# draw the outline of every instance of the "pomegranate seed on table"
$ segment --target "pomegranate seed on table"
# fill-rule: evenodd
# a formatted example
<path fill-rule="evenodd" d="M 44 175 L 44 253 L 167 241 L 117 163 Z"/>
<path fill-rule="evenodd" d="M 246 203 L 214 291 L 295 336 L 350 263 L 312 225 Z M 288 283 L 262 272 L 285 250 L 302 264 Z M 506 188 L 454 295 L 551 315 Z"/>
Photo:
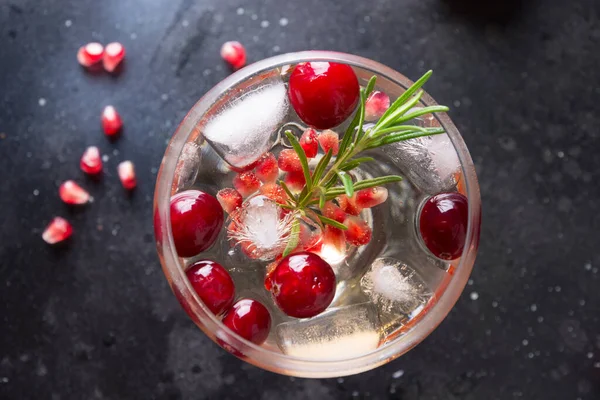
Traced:
<path fill-rule="evenodd" d="M 272 153 L 268 152 L 259 160 L 256 166 L 255 172 L 257 177 L 264 183 L 270 182 L 274 182 L 278 178 L 279 174 L 278 161 Z"/>
<path fill-rule="evenodd" d="M 299 172 L 288 172 L 284 178 L 284 182 L 290 191 L 295 192 L 300 192 L 304 187 L 306 183 L 306 180 L 303 172 L 301 171 Z"/>
<path fill-rule="evenodd" d="M 338 133 L 329 129 L 322 132 L 318 135 L 317 139 L 323 150 L 326 154 L 331 148 L 333 155 L 337 155 L 339 150 L 339 142 L 340 142 Z"/>
<path fill-rule="evenodd" d="M 308 318 L 320 314 L 329 306 L 335 295 L 336 281 L 335 275 L 330 265 L 314 253 L 302 252 L 289 255 L 282 260 L 271 274 L 271 292 L 275 302 L 280 309 L 288 315 L 297 318 Z"/>
<path fill-rule="evenodd" d="M 235 176 L 233 180 L 233 185 L 237 190 L 244 198 L 256 192 L 259 188 L 261 184 L 260 180 L 258 178 L 254 172 L 248 171 L 247 172 L 243 172 Z"/>
<path fill-rule="evenodd" d="M 419 226 L 421 237 L 427 248 L 437 257 L 446 260 L 452 260 L 460 257 L 465 243 L 468 220 L 468 201 L 466 197 L 459 193 L 441 193 L 429 198 L 423 205 L 419 219 Z"/>
<path fill-rule="evenodd" d="M 275 183 L 267 183 L 260 186 L 259 192 L 270 199 L 280 204 L 286 204 L 288 197 L 284 189 L 279 185 Z"/>
<path fill-rule="evenodd" d="M 77 57 L 79 64 L 85 67 L 89 67 L 101 61 L 103 57 L 104 53 L 104 47 L 99 43 L 95 42 L 91 42 L 83 46 L 78 50 Z"/>
<path fill-rule="evenodd" d="M 90 200 L 90 196 L 88 192 L 72 180 L 68 180 L 60 185 L 59 190 L 59 195 L 62 201 L 70 205 L 77 205 L 86 204 Z"/>
<path fill-rule="evenodd" d="M 318 151 L 318 143 L 317 134 L 315 130 L 311 128 L 307 128 L 304 132 L 301 137 L 299 142 L 304 151 L 307 158 L 313 158 L 317 155 Z"/>
<path fill-rule="evenodd" d="M 331 201 L 327 201 L 322 211 L 324 216 L 328 218 L 332 219 L 338 222 L 343 223 L 347 215 L 341 208 L 336 205 Z"/>
<path fill-rule="evenodd" d="M 221 48 L 220 53 L 221 57 L 235 70 L 242 68 L 246 63 L 246 51 L 243 45 L 236 41 L 228 41 L 223 44 Z"/>
<path fill-rule="evenodd" d="M 100 152 L 98 148 L 94 146 L 91 146 L 86 149 L 81 158 L 80 163 L 80 167 L 83 172 L 90 175 L 96 175 L 100 173 L 103 168 L 103 164 L 101 159 Z"/>
<path fill-rule="evenodd" d="M 262 344 L 267 338 L 269 334 L 271 326 L 271 317 L 265 306 L 261 303 L 252 299 L 241 299 L 235 303 L 223 318 L 223 324 L 240 336 L 249 341 L 256 344 Z"/>
<path fill-rule="evenodd" d="M 117 134 L 121 129 L 123 124 L 120 116 L 116 110 L 112 105 L 104 107 L 101 118 L 102 124 L 104 131 L 107 136 L 113 136 Z"/>
<path fill-rule="evenodd" d="M 374 121 L 379 119 L 387 110 L 390 106 L 390 100 L 389 96 L 385 93 L 380 91 L 373 91 L 369 96 L 366 101 L 365 106 L 365 121 Z"/>
<path fill-rule="evenodd" d="M 125 189 L 130 190 L 134 189 L 137 185 L 137 182 L 135 172 L 134 164 L 130 161 L 122 161 L 118 166 L 118 175 L 122 185 Z"/>
<path fill-rule="evenodd" d="M 388 196 L 388 192 L 387 188 L 383 187 L 373 187 L 371 188 L 363 189 L 356 192 L 354 199 L 354 204 L 359 208 L 371 208 L 383 203 L 387 200 Z"/>
<path fill-rule="evenodd" d="M 242 195 L 236 190 L 232 188 L 224 188 L 217 193 L 217 199 L 221 205 L 224 211 L 225 211 L 229 214 L 234 210 L 241 207 L 243 200 Z"/>
<path fill-rule="evenodd" d="M 278 162 L 278 166 L 282 171 L 289 172 L 302 172 L 302 165 L 299 157 L 295 150 L 291 149 L 285 149 L 280 152 Z"/>
<path fill-rule="evenodd" d="M 344 224 L 348 229 L 343 231 L 346 239 L 349 244 L 356 246 L 361 246 L 367 244 L 371 239 L 372 231 L 365 221 L 360 218 L 355 216 L 349 215 L 344 222 Z"/>
<path fill-rule="evenodd" d="M 125 48 L 121 43 L 113 42 L 106 45 L 103 58 L 103 66 L 105 70 L 109 72 L 113 72 L 117 67 L 121 63 L 125 56 Z"/>
<path fill-rule="evenodd" d="M 356 197 L 356 193 L 350 198 L 344 194 L 337 197 L 337 200 L 340 207 L 345 213 L 353 215 L 358 216 L 362 210 L 361 208 L 356 205 L 355 201 Z"/>
<path fill-rule="evenodd" d="M 233 303 L 234 299 L 235 289 L 234 283 L 229 274 L 220 264 L 210 260 L 201 260 L 192 264 L 186 271 L 187 277 L 195 291 L 206 306 L 214 315 L 219 315 L 229 309 Z"/>
<path fill-rule="evenodd" d="M 357 106 L 359 99 L 359 84 L 355 73 L 349 65 L 329 62 L 307 62 L 298 64 L 290 75 L 288 95 L 291 103 L 298 116 L 307 124 L 318 129 L 327 129 L 332 128 L 340 124 L 350 116 Z"/>
<path fill-rule="evenodd" d="M 49 244 L 55 244 L 61 242 L 65 240 L 71 236 L 73 231 L 72 227 L 68 221 L 61 217 L 55 217 L 49 224 L 45 229 L 42 235 L 44 241 Z"/>

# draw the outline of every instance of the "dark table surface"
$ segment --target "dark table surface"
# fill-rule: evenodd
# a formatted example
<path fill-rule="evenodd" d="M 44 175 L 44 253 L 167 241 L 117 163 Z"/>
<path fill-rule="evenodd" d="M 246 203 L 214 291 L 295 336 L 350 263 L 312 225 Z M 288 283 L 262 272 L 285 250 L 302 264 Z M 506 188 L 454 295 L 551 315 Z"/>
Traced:
<path fill-rule="evenodd" d="M 461 0 L 287 1 L 270 0 L 172 1 L 4 0 L 0 2 L 0 192 L 2 223 L 0 230 L 0 399 L 333 399 L 600 399 L 600 313 L 599 198 L 600 3 L 595 0 L 498 1 L 482 2 Z M 153 243 L 151 210 L 155 177 L 167 140 L 185 113 L 203 93 L 229 73 L 219 56 L 219 46 L 228 39 L 245 43 L 251 61 L 284 52 L 315 48 L 349 52 L 375 59 L 415 78 L 431 67 L 436 73 L 426 89 L 441 103 L 453 105 L 452 117 L 467 142 L 479 173 L 484 210 L 480 254 L 469 285 L 451 314 L 431 336 L 405 356 L 381 368 L 357 376 L 322 380 L 295 379 L 263 371 L 228 355 L 204 336 L 180 309 L 161 272 Z M 128 50 L 125 68 L 116 76 L 86 73 L 74 59 L 79 45 L 92 41 L 122 41 Z M 68 245 L 53 249 L 42 241 L 40 232 L 55 214 L 71 219 L 76 232 Z M 78 168 L 79 156 L 88 145 L 96 145 L 109 156 L 101 182 L 87 180 Z M 76 179 L 93 194 L 95 201 L 81 209 L 70 209 L 57 198 L 57 186 L 66 179 Z M 99 113 L 106 104 L 117 106 L 126 126 L 119 141 L 108 142 L 99 127 Z M 127 158 L 136 164 L 140 187 L 128 197 L 117 180 L 116 165 Z"/>

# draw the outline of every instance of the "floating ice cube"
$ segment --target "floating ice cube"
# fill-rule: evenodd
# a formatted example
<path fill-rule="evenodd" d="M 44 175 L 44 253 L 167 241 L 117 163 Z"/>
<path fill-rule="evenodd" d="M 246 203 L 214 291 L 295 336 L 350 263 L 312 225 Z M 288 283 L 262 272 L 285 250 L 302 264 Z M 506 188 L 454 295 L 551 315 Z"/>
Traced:
<path fill-rule="evenodd" d="M 204 129 L 204 136 L 222 158 L 234 167 L 244 167 L 254 162 L 273 146 L 276 136 L 275 132 L 287 114 L 289 107 L 285 85 L 280 81 L 274 81 L 255 88 L 248 89 L 243 95 L 226 104 L 223 110 L 209 120 Z"/>
<path fill-rule="evenodd" d="M 364 303 L 330 310 L 314 318 L 283 323 L 277 326 L 276 331 L 277 344 L 285 354 L 307 359 L 327 361 L 347 359 L 365 354 L 377 348 L 381 339 L 377 309 L 372 304 Z"/>
<path fill-rule="evenodd" d="M 198 172 L 200 161 L 200 155 L 201 149 L 196 142 L 189 142 L 184 145 L 176 166 L 175 173 L 175 183 L 178 190 L 180 190 L 191 185 L 195 180 Z"/>

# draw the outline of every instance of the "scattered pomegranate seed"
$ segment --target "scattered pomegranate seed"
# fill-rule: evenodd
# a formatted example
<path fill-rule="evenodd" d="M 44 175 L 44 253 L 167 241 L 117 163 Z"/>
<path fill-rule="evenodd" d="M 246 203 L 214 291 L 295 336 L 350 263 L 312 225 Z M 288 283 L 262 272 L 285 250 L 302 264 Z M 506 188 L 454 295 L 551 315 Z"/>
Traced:
<path fill-rule="evenodd" d="M 267 183 L 260 186 L 259 192 L 270 199 L 280 204 L 286 204 L 288 197 L 284 189 L 279 185 L 275 183 Z"/>
<path fill-rule="evenodd" d="M 441 193 L 429 198 L 422 208 L 419 220 L 419 227 L 422 239 L 429 250 L 436 256 L 442 259 L 451 260 L 460 257 L 465 243 L 468 220 L 468 201 L 466 197 L 459 193 Z"/>
<path fill-rule="evenodd" d="M 272 153 L 268 152 L 261 158 L 256 166 L 255 172 L 257 177 L 264 183 L 273 182 L 279 177 L 278 161 Z"/>
<path fill-rule="evenodd" d="M 374 121 L 380 118 L 390 106 L 390 100 L 389 96 L 385 93 L 380 91 L 373 91 L 369 96 L 366 101 L 365 106 L 365 121 Z"/>
<path fill-rule="evenodd" d="M 301 137 L 299 142 L 304 151 L 307 158 L 313 158 L 317 155 L 318 151 L 318 145 L 317 134 L 315 130 L 311 128 L 307 128 L 304 132 Z"/>
<path fill-rule="evenodd" d="M 247 172 L 243 172 L 235 176 L 233 180 L 233 185 L 237 190 L 243 197 L 247 197 L 252 194 L 256 192 L 259 188 L 261 184 L 260 180 L 258 178 L 254 172 L 248 171 Z"/>
<path fill-rule="evenodd" d="M 332 149 L 332 154 L 337 156 L 339 149 L 339 135 L 334 131 L 328 129 L 322 132 L 318 136 L 318 141 L 325 153 Z"/>
<path fill-rule="evenodd" d="M 271 317 L 265 306 L 261 303 L 252 299 L 241 299 L 235 303 L 227 313 L 223 319 L 223 324 L 240 336 L 256 344 L 261 344 L 267 339 L 271 326 Z"/>
<path fill-rule="evenodd" d="M 234 300 L 235 288 L 234 283 L 227 271 L 219 264 L 210 260 L 202 260 L 194 263 L 187 269 L 186 274 L 192 286 L 200 298 L 213 314 L 219 315 L 231 307 Z"/>
<path fill-rule="evenodd" d="M 182 257 L 191 257 L 209 248 L 215 241 L 223 224 L 224 217 L 222 208 L 216 198 L 206 193 L 196 190 L 187 190 L 174 195 L 171 199 L 170 206 L 171 222 L 173 239 L 178 255 Z"/>
<path fill-rule="evenodd" d="M 288 172 L 284 178 L 284 182 L 287 186 L 290 191 L 295 192 L 300 192 L 304 187 L 306 183 L 306 180 L 303 172 Z"/>
<path fill-rule="evenodd" d="M 346 219 L 343 224 L 349 229 L 343 231 L 346 239 L 348 243 L 355 246 L 359 246 L 367 244 L 371 240 L 372 232 L 370 227 L 366 223 L 366 222 L 358 217 L 350 215 Z"/>
<path fill-rule="evenodd" d="M 242 44 L 236 41 L 228 41 L 223 44 L 221 48 L 220 53 L 221 57 L 235 70 L 242 68 L 246 63 L 246 51 Z"/>
<path fill-rule="evenodd" d="M 94 146 L 91 146 L 86 149 L 81 158 L 80 163 L 80 167 L 83 172 L 90 175 L 95 175 L 100 173 L 103 168 L 103 164 L 101 159 L 100 152 L 98 148 Z"/>
<path fill-rule="evenodd" d="M 314 253 L 300 252 L 285 257 L 278 265 L 271 275 L 271 292 L 275 302 L 282 311 L 290 316 L 298 318 L 307 318 L 312 317 L 322 312 L 329 306 L 335 295 L 336 279 L 333 270 L 330 265 Z"/>
<path fill-rule="evenodd" d="M 72 180 L 68 180 L 60 185 L 59 190 L 59 195 L 62 201 L 70 205 L 77 205 L 86 204 L 90 200 L 90 196 L 88 192 Z"/>
<path fill-rule="evenodd" d="M 387 200 L 388 196 L 388 190 L 384 187 L 374 187 L 357 191 L 354 197 L 355 199 L 354 204 L 359 208 L 370 208 L 381 204 Z"/>
<path fill-rule="evenodd" d="M 120 116 L 116 110 L 113 106 L 109 105 L 104 108 L 101 118 L 102 124 L 104 131 L 107 136 L 113 136 L 117 134 L 121 129 L 123 124 Z"/>
<path fill-rule="evenodd" d="M 358 216 L 362 210 L 361 208 L 357 206 L 355 202 L 356 194 L 350 198 L 343 194 L 339 196 L 338 195 L 337 200 L 339 205 L 342 210 L 348 214 L 355 215 L 353 216 Z"/>
<path fill-rule="evenodd" d="M 82 47 L 78 50 L 77 57 L 79 64 L 85 67 L 89 67 L 101 61 L 103 57 L 104 53 L 104 47 L 99 43 L 95 42 L 91 42 Z"/>
<path fill-rule="evenodd" d="M 242 195 L 236 190 L 232 188 L 224 188 L 217 193 L 217 199 L 221 205 L 224 210 L 229 214 L 234 210 L 241 207 L 243 200 Z"/>
<path fill-rule="evenodd" d="M 125 56 L 125 48 L 121 43 L 113 42 L 106 45 L 103 58 L 103 66 L 105 70 L 109 72 L 113 72 L 117 67 L 121 63 Z"/>
<path fill-rule="evenodd" d="M 327 201 L 325 204 L 324 208 L 322 210 L 325 217 L 332 219 L 338 222 L 343 223 L 346 217 L 346 213 L 339 207 L 336 205 L 331 201 Z"/>
<path fill-rule="evenodd" d="M 359 98 L 359 86 L 357 78 L 353 70 L 349 65 L 329 62 L 308 62 L 297 65 L 290 76 L 288 93 L 291 104 L 298 115 L 304 122 L 318 129 L 328 129 L 338 125 L 348 118 L 357 106 Z"/>
<path fill-rule="evenodd" d="M 122 161 L 118 166 L 118 175 L 123 187 L 128 190 L 132 190 L 136 187 L 137 183 L 135 172 L 134 165 L 131 161 Z"/>
<path fill-rule="evenodd" d="M 45 242 L 49 244 L 55 244 L 61 242 L 65 240 L 71 236 L 73 231 L 72 227 L 68 221 L 61 217 L 56 217 L 52 219 L 52 220 L 43 232 L 42 237 Z"/>
<path fill-rule="evenodd" d="M 280 152 L 278 163 L 278 167 L 282 170 L 288 172 L 302 172 L 302 165 L 299 157 L 295 150 L 291 149 L 285 149 Z"/>

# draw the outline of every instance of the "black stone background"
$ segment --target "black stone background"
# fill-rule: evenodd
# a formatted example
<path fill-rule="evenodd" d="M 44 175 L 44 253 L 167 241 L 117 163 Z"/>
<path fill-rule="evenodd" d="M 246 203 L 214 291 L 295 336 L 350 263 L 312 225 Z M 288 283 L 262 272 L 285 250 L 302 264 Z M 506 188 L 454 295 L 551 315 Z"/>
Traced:
<path fill-rule="evenodd" d="M 143 1 L 107 0 L 0 0 L 0 8 L 0 370 L 0 399 L 333 399 L 600 399 L 600 313 L 599 198 L 600 2 L 593 0 L 470 1 L 462 0 L 285 1 L 199 0 Z M 441 103 L 453 105 L 452 117 L 465 138 L 478 169 L 484 207 L 480 253 L 469 285 L 451 314 L 431 336 L 405 356 L 377 370 L 341 379 L 311 380 L 295 379 L 259 370 L 228 355 L 197 330 L 177 304 L 161 272 L 153 243 L 151 208 L 156 171 L 171 132 L 195 101 L 229 72 L 218 56 L 221 43 L 238 39 L 246 45 L 250 62 L 283 52 L 317 48 L 354 53 L 380 61 L 414 79 L 431 67 L 436 73 L 426 89 Z M 124 42 L 129 54 L 120 75 L 86 73 L 74 59 L 79 46 L 91 40 Z M 87 180 L 78 168 L 79 156 L 87 145 L 98 145 L 110 158 L 101 182 Z M 40 239 L 41 230 L 55 214 L 69 218 L 76 232 L 68 246 L 52 248 Z M 75 178 L 94 195 L 95 203 L 76 210 L 63 205 L 56 194 L 60 181 Z M 106 104 L 116 105 L 126 124 L 120 140 L 107 141 L 99 125 L 99 113 Z M 136 164 L 140 187 L 128 197 L 116 177 L 116 164 L 128 158 Z"/>

